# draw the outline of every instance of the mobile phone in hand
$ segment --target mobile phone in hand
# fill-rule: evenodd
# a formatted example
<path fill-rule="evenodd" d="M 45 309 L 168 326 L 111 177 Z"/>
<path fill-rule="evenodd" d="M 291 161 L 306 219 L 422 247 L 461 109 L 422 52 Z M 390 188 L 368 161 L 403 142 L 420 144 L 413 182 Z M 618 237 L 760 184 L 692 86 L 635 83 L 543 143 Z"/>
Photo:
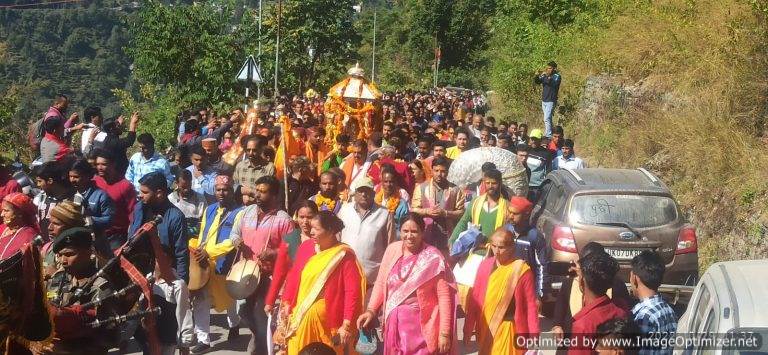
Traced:
<path fill-rule="evenodd" d="M 571 268 L 575 265 L 571 262 L 564 262 L 557 261 L 549 263 L 548 270 L 550 275 L 559 276 L 563 276 L 574 277 L 576 276 L 575 272 Z"/>

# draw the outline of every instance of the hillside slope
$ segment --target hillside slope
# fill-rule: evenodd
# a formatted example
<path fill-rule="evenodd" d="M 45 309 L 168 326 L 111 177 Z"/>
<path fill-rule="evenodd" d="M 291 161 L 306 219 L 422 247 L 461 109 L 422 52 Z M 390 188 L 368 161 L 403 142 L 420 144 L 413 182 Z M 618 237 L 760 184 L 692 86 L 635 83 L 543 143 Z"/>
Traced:
<path fill-rule="evenodd" d="M 587 158 L 591 166 L 614 167 L 647 167 L 671 187 L 689 219 L 698 229 L 702 270 L 714 261 L 768 257 L 768 148 L 764 142 L 767 136 L 768 56 L 765 3 L 730 0 L 717 1 L 663 0 L 650 2 L 632 2 L 607 10 L 603 6 L 601 14 L 610 13 L 586 26 L 570 26 L 556 33 L 559 43 L 546 53 L 558 62 L 564 78 L 558 119 L 566 128 L 566 133 L 576 138 L 578 154 Z M 521 117 L 535 126 L 542 126 L 535 89 L 517 94 L 527 101 L 499 99 L 503 108 L 496 114 Z"/>

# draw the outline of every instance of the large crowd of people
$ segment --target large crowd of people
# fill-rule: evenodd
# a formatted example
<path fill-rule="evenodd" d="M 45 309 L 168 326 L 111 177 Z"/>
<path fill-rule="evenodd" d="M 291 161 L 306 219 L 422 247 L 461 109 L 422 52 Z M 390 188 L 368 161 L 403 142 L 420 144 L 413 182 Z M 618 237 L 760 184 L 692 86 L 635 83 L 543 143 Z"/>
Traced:
<path fill-rule="evenodd" d="M 322 98 L 317 95 L 281 97 L 268 110 L 217 112 L 205 107 L 180 113 L 172 150 L 160 153 L 154 136 L 141 130 L 141 116 L 104 118 L 98 106 L 67 116 L 68 98 L 60 94 L 29 136 L 31 146 L 41 155 L 31 172 L 36 186 L 21 186 L 12 176 L 8 163 L 0 168 L 1 223 L 0 228 L 0 260 L 9 257 L 40 234 L 45 283 L 55 325 L 53 341 L 32 351 L 41 354 L 105 354 L 110 348 L 122 348 L 132 337 L 147 352 L 150 337 L 158 338 L 165 354 L 211 351 L 211 309 L 225 313 L 229 340 L 239 336 L 240 326 L 251 330 L 248 353 L 262 355 L 273 349 L 292 354 L 344 354 L 377 350 L 384 354 L 438 354 L 463 352 L 459 340 L 476 343 L 479 354 L 512 354 L 526 352 L 518 338 L 537 338 L 542 330 L 539 322 L 547 275 L 547 247 L 530 218 L 543 179 L 553 169 L 585 167 L 562 127 L 550 124 L 555 101 L 560 78 L 552 64 L 535 80 L 545 86 L 543 105 L 547 124 L 544 130 L 487 115 L 483 95 L 467 91 L 398 92 L 384 94 L 381 100 L 382 129 L 364 140 L 341 133 L 329 142 Z M 631 295 L 617 278 L 618 264 L 597 243 L 581 247 L 581 258 L 555 303 L 555 327 L 551 330 L 557 337 L 584 336 L 596 339 L 628 331 L 635 322 L 643 333 L 674 332 L 676 319 L 670 307 L 656 294 L 665 266 L 656 254 L 646 252 L 632 260 Z M 156 255 L 154 291 L 162 311 L 153 335 L 136 320 L 117 327 L 91 327 L 86 324 L 124 311 L 125 304 L 104 301 L 94 313 L 77 307 L 120 289 L 119 283 L 97 270 L 158 215 L 162 217 L 153 230 L 162 252 Z M 446 179 L 454 159 L 477 147 L 499 147 L 515 155 L 520 168 L 526 170 L 527 193 L 509 188 L 494 164 L 483 164 L 481 181 L 458 187 Z M 243 132 L 246 115 L 256 114 L 255 130 Z M 288 118 L 292 132 L 282 132 L 281 116 Z M 300 154 L 285 154 L 288 145 L 296 145 Z M 464 317 L 463 329 L 458 329 L 457 317 Z"/>

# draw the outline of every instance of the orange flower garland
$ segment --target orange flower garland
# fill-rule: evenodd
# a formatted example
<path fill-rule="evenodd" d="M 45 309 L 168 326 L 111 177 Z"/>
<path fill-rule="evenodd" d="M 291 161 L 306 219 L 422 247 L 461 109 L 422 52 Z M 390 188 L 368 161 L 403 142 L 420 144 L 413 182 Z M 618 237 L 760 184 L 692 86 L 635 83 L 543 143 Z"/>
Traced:
<path fill-rule="evenodd" d="M 316 198 L 315 197 L 315 202 L 319 209 L 321 210 L 324 205 L 328 211 L 334 211 L 337 201 L 334 199 L 330 199 L 323 196 L 322 194 L 318 194 Z"/>
<path fill-rule="evenodd" d="M 386 199 L 386 204 L 382 204 L 384 191 L 381 190 L 375 194 L 375 202 L 380 205 L 384 207 L 391 213 L 395 212 L 400 203 L 400 197 L 399 193 Z"/>

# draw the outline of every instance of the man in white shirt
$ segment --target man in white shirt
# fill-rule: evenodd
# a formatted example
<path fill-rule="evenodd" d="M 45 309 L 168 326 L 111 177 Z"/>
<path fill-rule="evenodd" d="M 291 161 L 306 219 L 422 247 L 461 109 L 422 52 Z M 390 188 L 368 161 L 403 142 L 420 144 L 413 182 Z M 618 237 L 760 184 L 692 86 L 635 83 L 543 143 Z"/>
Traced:
<path fill-rule="evenodd" d="M 374 284 L 384 252 L 387 246 L 388 228 L 392 228 L 388 222 L 389 213 L 386 209 L 374 203 L 374 190 L 369 184 L 357 187 L 355 191 L 354 202 L 344 204 L 337 215 L 344 223 L 344 228 L 341 234 L 341 241 L 351 247 L 354 251 L 363 268 L 369 286 Z"/>
<path fill-rule="evenodd" d="M 81 151 L 86 157 L 91 150 L 93 141 L 95 137 L 100 131 L 99 127 L 103 124 L 103 118 L 100 107 L 87 107 L 84 112 L 84 119 L 86 123 L 86 128 L 82 131 L 81 140 Z"/>
<path fill-rule="evenodd" d="M 206 202 L 205 197 L 201 194 L 191 189 L 192 177 L 190 170 L 181 170 L 176 177 L 175 182 L 176 180 L 177 189 L 168 196 L 169 201 L 178 208 L 179 208 L 187 219 L 195 219 L 198 223 L 202 217 L 206 206 Z"/>
<path fill-rule="evenodd" d="M 574 150 L 574 144 L 573 140 L 569 139 L 565 139 L 563 143 L 562 150 L 562 154 L 555 159 L 553 165 L 553 170 L 565 168 L 572 169 L 582 169 L 587 167 L 581 158 L 576 157 Z"/>

